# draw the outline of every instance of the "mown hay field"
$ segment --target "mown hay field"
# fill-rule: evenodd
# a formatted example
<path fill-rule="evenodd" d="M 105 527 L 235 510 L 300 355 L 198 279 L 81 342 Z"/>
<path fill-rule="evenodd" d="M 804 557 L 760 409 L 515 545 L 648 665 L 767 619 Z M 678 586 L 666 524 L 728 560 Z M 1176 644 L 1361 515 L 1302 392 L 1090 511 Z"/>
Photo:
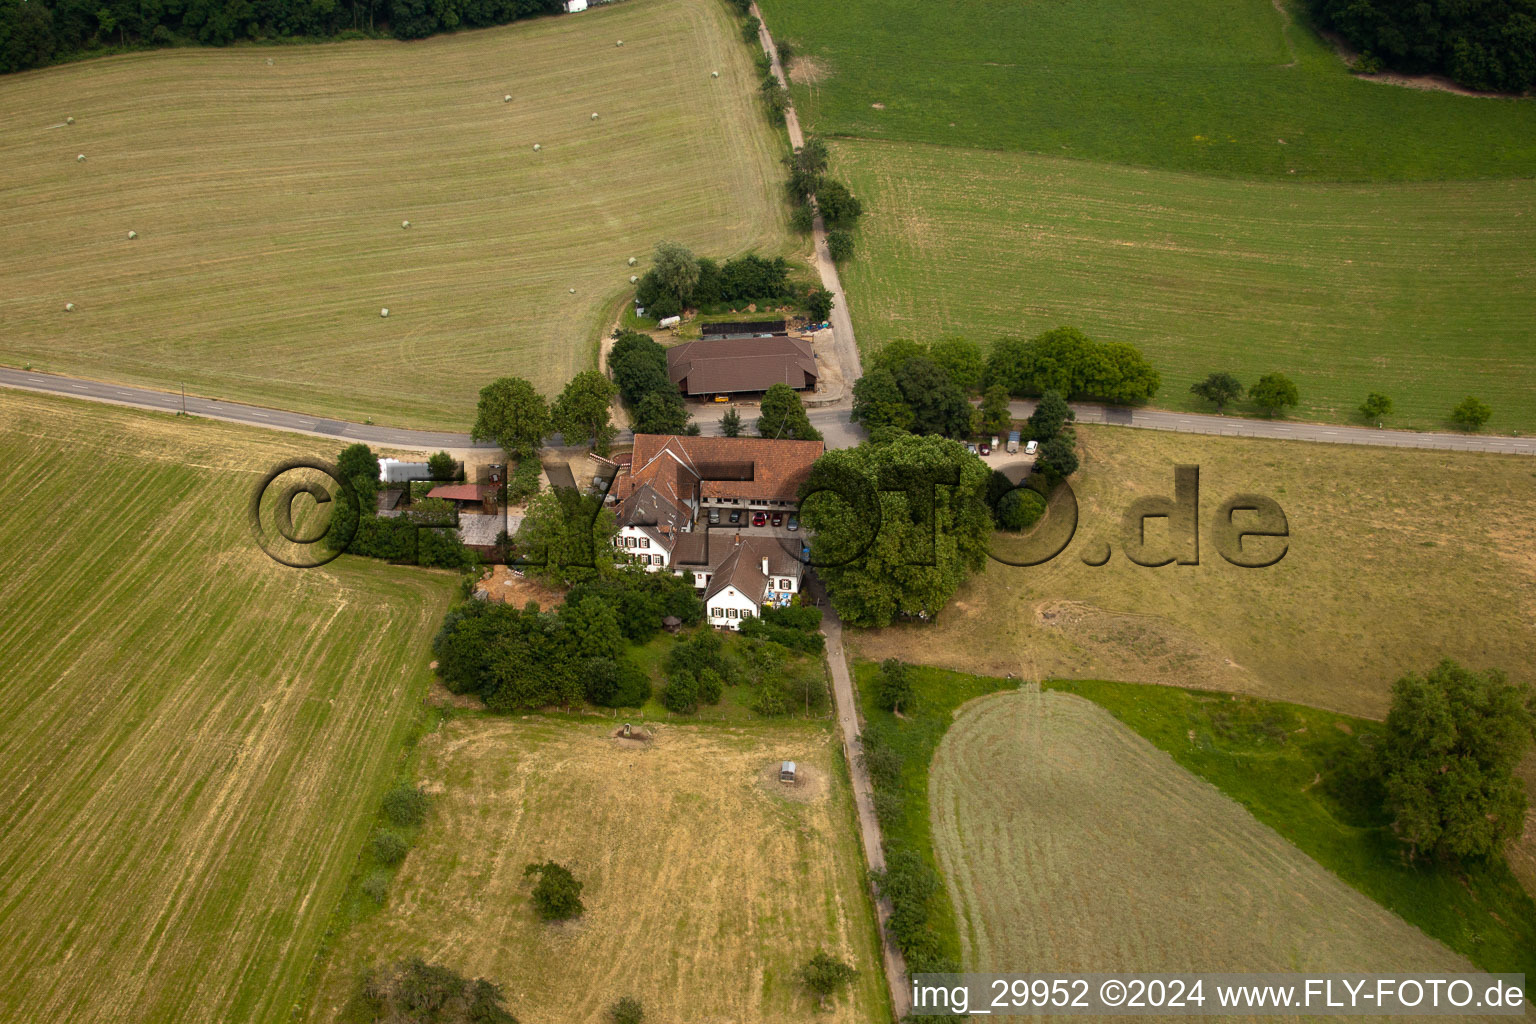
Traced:
<path fill-rule="evenodd" d="M 517 373 L 553 394 L 573 372 L 593 365 L 598 341 L 656 241 L 671 237 L 707 254 L 780 253 L 789 245 L 780 186 L 779 143 L 764 118 L 748 51 L 720 0 L 638 0 L 613 7 L 404 44 L 390 41 L 144 53 L 7 76 L 0 83 L 0 238 L 0 361 L 63 373 L 202 394 L 362 421 L 463 430 L 472 418 L 478 389 L 494 377 Z"/>
<path fill-rule="evenodd" d="M 393 881 L 385 907 L 336 940 L 308 1016 L 317 1023 L 338 1020 L 367 968 L 414 954 L 504 986 L 508 1006 L 520 1019 L 561 1024 L 598 1024 L 616 999 L 632 994 L 657 1021 L 866 1022 L 890 1019 L 847 778 L 834 735 L 828 724 L 684 725 L 646 723 L 657 735 L 647 744 L 615 738 L 617 723 L 531 716 L 502 720 L 477 715 L 457 718 L 421 740 L 417 774 L 433 797 L 428 821 Z M 563 863 L 583 885 L 584 915 L 567 923 L 541 924 L 531 906 L 524 865 L 547 860 Z M 794 973 L 819 947 L 856 965 L 860 976 L 823 1014 Z M 777 782 L 777 765 L 786 758 L 797 761 L 803 782 L 791 790 Z"/>
<path fill-rule="evenodd" d="M 0 973 L 0 1017 L 8 1021 L 271 1021 L 288 1019 L 430 681 L 428 644 L 454 591 L 452 576 L 347 558 L 308 572 L 277 566 L 252 541 L 244 511 L 261 472 L 285 457 L 318 454 L 314 443 L 231 426 L 4 391 L 0 396 L 0 444 L 7 466 L 0 494 L 0 771 L 9 782 L 0 793 Z"/>
<path fill-rule="evenodd" d="M 1487 430 L 1503 434 L 1536 430 L 1536 262 L 1536 180 L 1355 185 L 1228 180 L 1027 155 L 937 147 L 856 142 L 835 145 L 835 166 L 865 203 L 857 256 L 842 274 L 861 345 L 870 352 L 891 339 L 957 333 L 981 342 L 1073 324 L 1096 337 L 1135 344 L 1163 374 L 1153 405 L 1210 412 L 1188 389 L 1212 371 L 1233 371 L 1246 386 L 1274 370 L 1292 377 L 1301 395 L 1295 418 L 1361 423 L 1358 408 L 1368 392 L 1383 391 L 1396 403 L 1388 426 L 1446 429 L 1452 407 L 1470 393 L 1495 410 Z"/>
<path fill-rule="evenodd" d="M 966 969 L 996 971 L 1196 971 L 1470 971 L 1472 964 L 1340 881 L 1216 789 L 1197 778 L 1095 704 L 1067 693 L 1015 691 L 977 699 L 961 711 L 936 753 L 929 787 L 936 852 L 958 914 Z"/>
<path fill-rule="evenodd" d="M 768 27 L 806 58 L 795 71 L 794 97 L 803 125 L 824 135 L 1032 152 L 1233 177 L 1276 177 L 1287 180 L 1419 180 L 1528 176 L 1536 172 L 1536 100 L 1468 97 L 1357 80 L 1317 33 L 1297 22 L 1298 0 L 1094 0 L 1087 2 L 963 0 L 938 5 L 924 0 L 761 0 Z"/>
<path fill-rule="evenodd" d="M 1384 449 L 1178 434 L 1086 425 L 1078 429 L 1082 469 L 1071 481 L 1079 503 L 1078 533 L 1063 554 L 1033 569 L 993 563 L 962 586 L 935 624 L 863 632 L 855 639 L 862 657 L 894 657 L 983 675 L 1110 679 L 1218 689 L 1372 717 L 1384 716 L 1392 682 L 1408 672 L 1424 672 L 1445 656 L 1477 668 L 1501 667 L 1514 679 L 1536 683 L 1536 464 L 1528 457 Z M 1121 518 L 1139 496 L 1173 496 L 1176 464 L 1200 466 L 1200 564 L 1146 568 L 1126 560 Z M 1286 556 L 1268 569 L 1231 566 L 1217 553 L 1209 525 L 1223 499 L 1242 493 L 1264 494 L 1281 504 L 1291 532 Z M 1109 563 L 1094 568 L 1081 559 L 1100 554 L 1103 541 L 1114 548 Z M 1159 546 L 1168 535 L 1165 523 L 1152 519 L 1147 534 Z"/>

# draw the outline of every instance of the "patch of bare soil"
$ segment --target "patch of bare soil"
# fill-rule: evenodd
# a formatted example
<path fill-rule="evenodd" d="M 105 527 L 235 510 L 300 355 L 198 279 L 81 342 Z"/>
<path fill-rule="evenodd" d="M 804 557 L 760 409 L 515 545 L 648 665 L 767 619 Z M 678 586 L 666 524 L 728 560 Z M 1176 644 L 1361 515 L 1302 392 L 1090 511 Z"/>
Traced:
<path fill-rule="evenodd" d="M 519 578 L 505 565 L 492 566 L 491 576 L 476 583 L 476 591 L 487 593 L 488 599 L 505 602 L 521 608 L 529 601 L 536 601 L 541 611 L 547 611 L 563 602 L 564 594 L 541 584 L 530 578 Z"/>
<path fill-rule="evenodd" d="M 454 694 L 438 679 L 434 678 L 429 688 L 426 698 L 427 703 L 433 706 L 467 709 L 482 709 L 484 705 L 479 698 L 468 694 Z"/>
<path fill-rule="evenodd" d="M 781 781 L 779 777 L 781 762 L 776 760 L 765 764 L 758 777 L 759 786 L 770 795 L 800 803 L 814 803 L 825 799 L 828 793 L 828 779 L 817 767 L 796 760 L 796 779 L 792 783 Z"/>
<path fill-rule="evenodd" d="M 813 85 L 824 81 L 830 74 L 830 67 L 825 61 L 818 58 L 803 56 L 797 56 L 792 61 L 788 73 L 789 79 L 796 84 Z"/>

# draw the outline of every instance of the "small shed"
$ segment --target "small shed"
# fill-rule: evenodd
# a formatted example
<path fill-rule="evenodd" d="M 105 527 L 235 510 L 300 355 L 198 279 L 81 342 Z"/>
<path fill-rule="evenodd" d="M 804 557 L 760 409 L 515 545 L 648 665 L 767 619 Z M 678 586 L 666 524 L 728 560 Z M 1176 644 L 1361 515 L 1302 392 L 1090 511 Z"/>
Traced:
<path fill-rule="evenodd" d="M 682 623 L 680 617 L 669 615 L 663 618 L 662 623 L 665 630 L 669 633 L 677 633 L 681 627 Z"/>
<path fill-rule="evenodd" d="M 794 762 L 786 760 L 781 763 L 779 774 L 779 782 L 784 783 L 793 784 L 796 780 L 796 766 Z"/>

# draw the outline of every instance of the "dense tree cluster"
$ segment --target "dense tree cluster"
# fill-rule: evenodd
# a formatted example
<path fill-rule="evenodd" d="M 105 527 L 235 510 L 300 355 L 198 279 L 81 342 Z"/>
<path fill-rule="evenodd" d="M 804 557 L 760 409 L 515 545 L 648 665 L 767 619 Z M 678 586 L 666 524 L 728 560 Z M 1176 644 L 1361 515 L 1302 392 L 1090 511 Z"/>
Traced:
<path fill-rule="evenodd" d="M 600 600 L 613 608 L 621 631 L 626 639 L 634 643 L 645 643 L 660 631 L 663 618 L 676 616 L 684 626 L 694 626 L 703 621 L 703 605 L 694 588 L 686 578 L 663 572 L 649 572 L 639 566 L 627 566 L 610 573 L 604 573 L 576 584 L 567 592 L 566 603 L 579 603 L 588 598 Z"/>
<path fill-rule="evenodd" d="M 576 602 L 567 601 L 556 612 L 541 612 L 534 603 L 520 609 L 500 602 L 468 601 L 450 610 L 432 646 L 438 673 L 450 692 L 477 694 L 493 712 L 514 712 L 553 706 L 570 708 L 585 700 L 601 705 L 639 706 L 649 695 L 649 686 L 624 656 L 624 637 L 613 607 L 597 596 L 587 596 Z"/>
<path fill-rule="evenodd" d="M 793 607 L 777 608 L 770 606 L 763 608 L 762 615 L 742 620 L 739 632 L 745 638 L 759 638 L 803 653 L 819 655 L 825 647 L 825 638 L 819 631 L 822 614 L 819 609 L 812 607 Z"/>
<path fill-rule="evenodd" d="M 109 47 L 168 46 L 183 43 L 222 45 L 248 40 L 358 36 L 388 33 L 402 39 L 420 38 L 439 32 L 504 24 L 520 18 L 560 11 L 560 0 L 343 0 L 339 3 L 308 0 L 187 0 L 171 3 L 124 0 L 0 0 L 0 73 L 41 66 L 53 60 Z"/>
<path fill-rule="evenodd" d="M 785 384 L 779 383 L 771 386 L 765 393 L 760 405 L 760 416 L 756 425 L 760 437 L 779 439 L 821 440 L 821 435 L 811 423 L 798 393 Z"/>
<path fill-rule="evenodd" d="M 1379 65 L 1410 73 L 1439 72 L 1472 89 L 1521 93 L 1536 86 L 1536 0 L 1354 0 L 1308 0 L 1312 12 L 1324 27 L 1334 30 L 1362 54 L 1361 70 L 1374 70 Z"/>
<path fill-rule="evenodd" d="M 989 470 L 958 442 L 940 438 L 901 435 L 888 442 L 830 451 L 817 461 L 805 486 L 802 519 L 811 534 L 812 560 L 838 614 L 849 624 L 868 627 L 886 626 L 898 616 L 922 617 L 937 614 L 968 575 L 983 568 L 993 521 L 985 500 Z"/>
<path fill-rule="evenodd" d="M 662 242 L 656 246 L 652 267 L 643 274 L 636 286 L 636 301 L 652 316 L 659 318 L 680 314 L 684 309 L 785 301 L 793 300 L 788 280 L 789 264 L 782 256 L 770 259 L 750 254 L 720 264 L 706 257 L 698 257 L 678 243 Z"/>
<path fill-rule="evenodd" d="M 974 416 L 966 394 L 979 386 L 984 362 L 980 346 L 961 338 L 946 338 L 929 346 L 907 339 L 892 340 L 871 358 L 869 371 L 854 384 L 851 418 L 872 431 L 883 426 L 920 434 L 935 434 L 952 437 L 969 435 L 981 420 Z"/>
<path fill-rule="evenodd" d="M 657 434 L 698 433 L 697 426 L 690 427 L 690 418 L 683 395 L 670 378 L 664 348 L 648 335 L 634 331 L 622 330 L 617 333 L 607 362 L 620 396 L 632 410 L 635 432 Z"/>
<path fill-rule="evenodd" d="M 994 341 L 988 356 L 984 378 L 987 384 L 1000 384 L 1015 396 L 1038 395 L 1054 389 L 1069 399 L 1090 399 L 1116 403 L 1138 403 L 1153 397 L 1160 385 L 1160 374 L 1129 344 L 1095 341 L 1073 327 L 1060 327 L 1028 339 L 1008 337 Z"/>
<path fill-rule="evenodd" d="M 367 972 L 342 1019 L 388 1021 L 394 1024 L 518 1024 L 517 1019 L 504 1007 L 504 996 L 500 987 L 483 979 L 467 979 L 450 969 L 414 957 L 387 967 Z"/>

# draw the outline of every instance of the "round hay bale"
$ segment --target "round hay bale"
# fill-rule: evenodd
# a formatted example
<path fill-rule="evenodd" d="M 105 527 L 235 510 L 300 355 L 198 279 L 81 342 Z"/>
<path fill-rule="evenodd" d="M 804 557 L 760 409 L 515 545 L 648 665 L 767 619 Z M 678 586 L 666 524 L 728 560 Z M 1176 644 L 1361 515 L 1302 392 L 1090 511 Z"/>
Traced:
<path fill-rule="evenodd" d="M 637 265 L 638 261 L 636 257 L 630 257 L 627 262 L 629 266 L 633 266 Z"/>
<path fill-rule="evenodd" d="M 130 230 L 127 234 L 128 240 L 133 240 L 138 237 L 136 231 Z"/>
<path fill-rule="evenodd" d="M 510 103 L 513 98 L 511 94 L 504 94 L 504 103 Z"/>
<path fill-rule="evenodd" d="M 77 156 L 77 162 L 85 162 L 86 158 L 85 154 L 82 153 Z"/>
<path fill-rule="evenodd" d="M 402 220 L 401 225 L 402 229 L 409 229 L 411 225 L 410 220 Z"/>
<path fill-rule="evenodd" d="M 568 289 L 570 294 L 575 294 L 577 290 L 573 287 Z"/>
<path fill-rule="evenodd" d="M 71 116 L 66 118 L 66 125 L 72 125 L 75 123 L 75 119 Z"/>
<path fill-rule="evenodd" d="M 74 312 L 76 308 L 74 302 L 69 302 L 65 304 L 64 309 L 65 312 Z"/>
<path fill-rule="evenodd" d="M 616 47 L 620 47 L 624 46 L 624 40 L 620 39 L 616 41 Z"/>
<path fill-rule="evenodd" d="M 381 308 L 380 314 L 381 318 L 386 318 L 390 315 L 390 311 L 387 307 L 385 308 Z"/>
<path fill-rule="evenodd" d="M 541 150 L 540 144 L 534 144 L 532 149 L 536 152 Z"/>
<path fill-rule="evenodd" d="M 594 121 L 599 119 L 599 113 L 595 112 L 591 114 L 590 119 Z"/>
<path fill-rule="evenodd" d="M 711 77 L 715 79 L 719 78 L 719 71 L 711 71 Z"/>
<path fill-rule="evenodd" d="M 639 279 L 637 275 L 631 275 L 628 281 L 632 284 L 637 284 Z"/>

